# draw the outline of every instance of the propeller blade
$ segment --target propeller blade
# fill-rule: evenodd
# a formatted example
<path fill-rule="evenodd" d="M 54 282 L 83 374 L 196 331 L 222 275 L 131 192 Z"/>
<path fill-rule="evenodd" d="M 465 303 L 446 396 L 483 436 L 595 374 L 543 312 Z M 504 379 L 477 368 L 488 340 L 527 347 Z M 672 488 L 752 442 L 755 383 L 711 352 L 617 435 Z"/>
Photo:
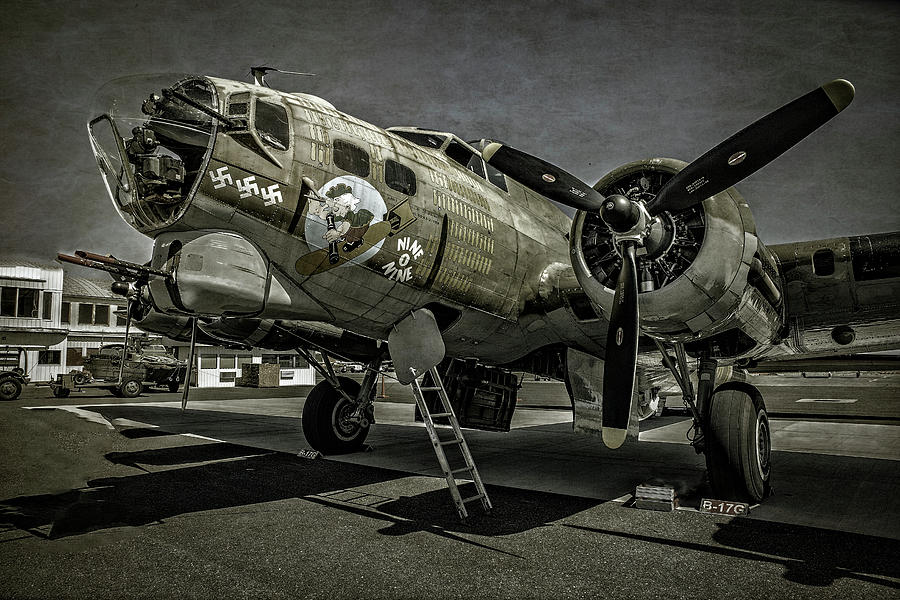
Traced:
<path fill-rule="evenodd" d="M 554 165 L 536 157 L 502 144 L 494 142 L 487 145 L 481 155 L 487 163 L 530 189 L 552 200 L 579 210 L 599 210 L 604 201 L 604 197 L 578 178 Z"/>
<path fill-rule="evenodd" d="M 694 205 L 732 186 L 758 170 L 788 150 L 844 109 L 853 99 L 854 89 L 851 83 L 842 79 L 837 79 L 800 97 L 758 120 L 713 148 L 691 163 L 667 182 L 647 208 L 652 217 L 666 211 L 679 211 Z"/>
<path fill-rule="evenodd" d="M 630 415 L 636 369 L 638 338 L 638 289 L 636 265 L 636 243 L 632 241 L 622 241 L 623 263 L 617 283 L 612 310 L 610 315 L 605 358 L 602 404 L 602 438 L 605 445 L 610 448 L 618 448 L 625 441 Z"/>

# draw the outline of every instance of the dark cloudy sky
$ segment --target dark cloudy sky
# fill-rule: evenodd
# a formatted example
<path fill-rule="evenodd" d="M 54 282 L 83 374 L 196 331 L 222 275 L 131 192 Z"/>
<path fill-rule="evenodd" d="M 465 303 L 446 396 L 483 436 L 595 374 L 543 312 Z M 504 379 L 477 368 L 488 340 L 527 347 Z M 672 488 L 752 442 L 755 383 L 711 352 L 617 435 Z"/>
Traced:
<path fill-rule="evenodd" d="M 465 139 L 493 137 L 552 161 L 592 183 L 619 164 L 651 156 L 670 156 L 690 160 L 753 120 L 835 77 L 850 79 L 858 90 L 854 104 L 809 139 L 737 187 L 751 203 L 761 237 L 771 243 L 900 229 L 897 194 L 900 182 L 898 98 L 900 3 L 808 0 L 681 2 L 626 0 L 586 2 L 320 1 L 121 1 L 11 2 L 5 5 L 0 52 L 4 82 L 0 98 L 0 190 L 3 213 L 0 252 L 50 259 L 59 251 L 87 249 L 144 262 L 152 243 L 123 223 L 107 198 L 85 134 L 94 92 L 108 80 L 136 73 L 183 72 L 246 80 L 250 65 L 264 64 L 317 73 L 317 78 L 271 78 L 278 88 L 311 92 L 330 100 L 337 108 L 381 126 L 416 125 L 453 131 Z"/>

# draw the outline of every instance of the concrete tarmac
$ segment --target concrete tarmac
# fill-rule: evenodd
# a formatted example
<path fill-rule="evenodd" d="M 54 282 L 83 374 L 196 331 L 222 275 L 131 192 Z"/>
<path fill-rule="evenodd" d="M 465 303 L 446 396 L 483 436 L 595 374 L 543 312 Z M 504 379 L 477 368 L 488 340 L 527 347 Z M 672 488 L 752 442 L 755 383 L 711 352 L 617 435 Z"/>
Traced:
<path fill-rule="evenodd" d="M 495 508 L 489 516 L 474 508 L 467 524 L 458 520 L 423 427 L 412 420 L 411 398 L 397 385 L 375 406 L 378 423 L 369 435 L 370 452 L 313 461 L 297 455 L 306 447 L 298 421 L 307 388 L 196 390 L 188 411 L 180 411 L 180 395 L 153 392 L 128 402 L 95 390 L 63 400 L 51 397 L 47 388 L 29 388 L 19 401 L 0 404 L 0 446 L 6 458 L 0 467 L 0 597 L 182 597 L 362 598 L 733 597 L 897 598 L 900 587 L 900 514 L 898 377 L 876 376 L 850 380 L 758 379 L 773 417 L 774 495 L 745 518 L 705 515 L 693 510 L 709 492 L 703 460 L 684 441 L 685 417 L 676 413 L 642 423 L 641 442 L 609 452 L 596 437 L 574 435 L 556 383 L 525 382 L 511 433 L 465 432 Z M 670 484 L 677 488 L 683 509 L 669 514 L 630 508 L 627 498 L 639 483 Z"/>

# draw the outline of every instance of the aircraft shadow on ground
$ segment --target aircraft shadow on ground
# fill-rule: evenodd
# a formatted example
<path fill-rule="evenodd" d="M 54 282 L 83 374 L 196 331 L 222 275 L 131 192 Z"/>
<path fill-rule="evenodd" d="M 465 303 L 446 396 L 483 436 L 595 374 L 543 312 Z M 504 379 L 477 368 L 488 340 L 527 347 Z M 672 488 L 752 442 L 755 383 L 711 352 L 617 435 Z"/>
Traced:
<path fill-rule="evenodd" d="M 563 526 L 603 536 L 608 536 L 668 546 L 676 550 L 700 552 L 752 561 L 780 564 L 785 568 L 783 577 L 792 582 L 812 586 L 828 586 L 843 577 L 898 589 L 897 583 L 881 577 L 899 578 L 900 572 L 896 559 L 900 554 L 900 542 L 894 539 L 744 518 L 734 518 L 727 522 L 717 524 L 718 529 L 711 538 L 721 546 L 699 542 L 670 539 L 648 535 L 567 524 Z"/>
<path fill-rule="evenodd" d="M 490 487 L 490 493 L 502 507 L 491 515 L 477 517 L 465 524 L 460 522 L 446 488 L 402 498 L 377 497 L 381 503 L 376 508 L 336 499 L 335 495 L 360 486 L 404 478 L 407 474 L 385 469 L 321 460 L 309 460 L 285 453 L 272 452 L 231 444 L 215 443 L 106 454 L 107 460 L 121 465 L 174 467 L 166 470 L 90 480 L 86 487 L 61 493 L 16 497 L 0 501 L 0 526 L 15 528 L 48 539 L 59 539 L 117 527 L 147 525 L 188 513 L 230 508 L 295 498 L 327 505 L 349 512 L 364 511 L 367 516 L 385 520 L 384 535 L 401 535 L 418 531 L 426 531 L 464 541 L 452 532 L 462 531 L 491 536 L 507 535 L 546 525 L 598 504 L 597 500 L 576 499 L 558 495 Z M 371 496 L 363 493 L 353 493 L 357 496 Z"/>

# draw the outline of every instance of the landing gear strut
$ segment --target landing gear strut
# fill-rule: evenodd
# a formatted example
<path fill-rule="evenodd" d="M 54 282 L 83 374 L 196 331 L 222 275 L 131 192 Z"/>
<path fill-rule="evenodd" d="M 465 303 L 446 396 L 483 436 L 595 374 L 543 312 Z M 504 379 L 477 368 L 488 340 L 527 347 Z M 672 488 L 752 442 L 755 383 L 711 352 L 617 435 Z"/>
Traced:
<path fill-rule="evenodd" d="M 657 342 L 665 363 L 672 371 L 683 392 L 685 401 L 692 410 L 694 434 L 691 443 L 697 452 L 705 454 L 710 484 L 718 498 L 754 502 L 759 502 L 770 494 L 770 467 L 771 440 L 769 422 L 763 398 L 758 389 L 747 383 L 731 382 L 715 387 L 716 360 L 702 355 L 699 366 L 697 395 L 695 399 L 683 345 L 675 344 L 677 365 L 661 343 Z"/>
<path fill-rule="evenodd" d="M 316 450 L 325 454 L 341 454 L 355 452 L 362 448 L 374 419 L 374 394 L 377 375 L 382 359 L 378 356 L 369 364 L 362 384 L 348 377 L 336 376 L 327 355 L 323 355 L 324 367 L 306 350 L 297 350 L 326 379 L 314 387 L 307 397 L 302 414 L 302 428 L 308 443 Z"/>

